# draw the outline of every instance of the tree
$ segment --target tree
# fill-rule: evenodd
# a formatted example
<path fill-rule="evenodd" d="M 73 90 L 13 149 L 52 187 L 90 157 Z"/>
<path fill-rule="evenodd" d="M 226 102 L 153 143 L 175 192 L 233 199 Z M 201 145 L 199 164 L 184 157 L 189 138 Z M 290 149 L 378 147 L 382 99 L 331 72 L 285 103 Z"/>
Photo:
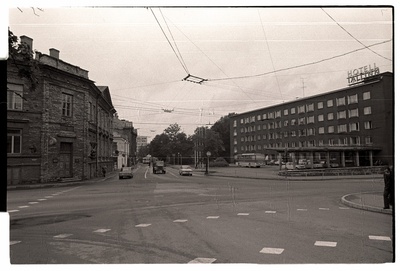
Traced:
<path fill-rule="evenodd" d="M 169 146 L 170 140 L 167 134 L 163 133 L 164 134 L 156 135 L 155 138 L 150 142 L 149 147 L 149 153 L 154 157 L 156 157 L 161 160 L 166 160 L 170 153 Z"/>
<path fill-rule="evenodd" d="M 193 135 L 193 139 L 192 139 L 196 147 L 197 151 L 201 152 L 201 156 L 205 157 L 205 155 L 209 150 L 211 153 L 211 157 L 215 157 L 214 158 L 218 157 L 220 153 L 224 150 L 223 142 L 220 137 L 220 134 L 212 130 L 207 127 L 199 127 L 195 130 L 195 134 Z"/>
<path fill-rule="evenodd" d="M 221 150 L 218 154 L 219 157 L 223 157 L 227 160 L 229 161 L 230 159 L 230 117 L 235 113 L 230 113 L 226 116 L 221 117 L 217 122 L 214 123 L 214 124 L 210 129 L 215 132 L 219 134 L 219 136 L 223 143 L 223 148 L 221 148 Z"/>

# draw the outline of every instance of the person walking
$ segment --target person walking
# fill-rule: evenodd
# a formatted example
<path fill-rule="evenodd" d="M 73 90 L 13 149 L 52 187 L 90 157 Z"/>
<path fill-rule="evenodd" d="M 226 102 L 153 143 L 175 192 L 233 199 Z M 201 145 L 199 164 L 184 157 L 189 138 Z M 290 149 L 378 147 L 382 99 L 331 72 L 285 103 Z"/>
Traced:
<path fill-rule="evenodd" d="M 392 195 L 391 187 L 392 185 L 392 176 L 391 171 L 389 167 L 385 167 L 383 175 L 384 179 L 384 190 L 383 194 L 384 202 L 384 209 L 389 209 L 390 207 L 390 203 Z"/>
<path fill-rule="evenodd" d="M 102 172 L 104 178 L 106 175 L 106 167 L 104 166 L 102 168 Z"/>

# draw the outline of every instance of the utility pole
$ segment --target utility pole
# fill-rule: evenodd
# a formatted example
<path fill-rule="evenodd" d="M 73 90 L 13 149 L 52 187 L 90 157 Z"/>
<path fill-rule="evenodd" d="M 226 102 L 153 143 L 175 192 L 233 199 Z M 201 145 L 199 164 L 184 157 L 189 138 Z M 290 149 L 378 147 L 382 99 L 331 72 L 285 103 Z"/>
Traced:
<path fill-rule="evenodd" d="M 305 97 L 305 91 L 304 78 L 301 78 L 302 82 L 303 98 Z"/>

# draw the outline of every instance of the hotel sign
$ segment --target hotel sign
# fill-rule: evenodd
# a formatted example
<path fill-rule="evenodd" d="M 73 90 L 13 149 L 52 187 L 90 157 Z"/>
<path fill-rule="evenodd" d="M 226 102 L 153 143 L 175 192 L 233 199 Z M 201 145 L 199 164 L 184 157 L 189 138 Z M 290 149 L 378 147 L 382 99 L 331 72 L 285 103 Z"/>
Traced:
<path fill-rule="evenodd" d="M 351 85 L 356 84 L 361 82 L 366 78 L 379 74 L 379 67 L 377 67 L 375 63 L 372 65 L 364 66 L 357 69 L 355 69 L 348 71 L 348 75 L 347 79 L 348 81 L 348 85 Z"/>

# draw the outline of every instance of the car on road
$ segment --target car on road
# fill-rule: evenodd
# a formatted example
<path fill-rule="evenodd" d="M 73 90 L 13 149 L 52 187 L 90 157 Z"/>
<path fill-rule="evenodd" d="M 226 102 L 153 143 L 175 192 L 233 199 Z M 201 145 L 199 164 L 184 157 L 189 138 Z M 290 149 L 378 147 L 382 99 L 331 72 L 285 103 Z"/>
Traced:
<path fill-rule="evenodd" d="M 119 173 L 119 179 L 128 178 L 133 178 L 132 168 L 130 167 L 123 167 Z"/>
<path fill-rule="evenodd" d="M 303 165 L 296 164 L 295 166 L 293 162 L 287 162 L 285 166 L 287 168 L 285 169 L 291 170 L 296 169 L 300 170 L 298 169 L 305 169 L 305 166 Z"/>
<path fill-rule="evenodd" d="M 179 175 L 187 175 L 192 176 L 193 171 L 191 167 L 188 165 L 182 165 L 179 169 Z"/>

